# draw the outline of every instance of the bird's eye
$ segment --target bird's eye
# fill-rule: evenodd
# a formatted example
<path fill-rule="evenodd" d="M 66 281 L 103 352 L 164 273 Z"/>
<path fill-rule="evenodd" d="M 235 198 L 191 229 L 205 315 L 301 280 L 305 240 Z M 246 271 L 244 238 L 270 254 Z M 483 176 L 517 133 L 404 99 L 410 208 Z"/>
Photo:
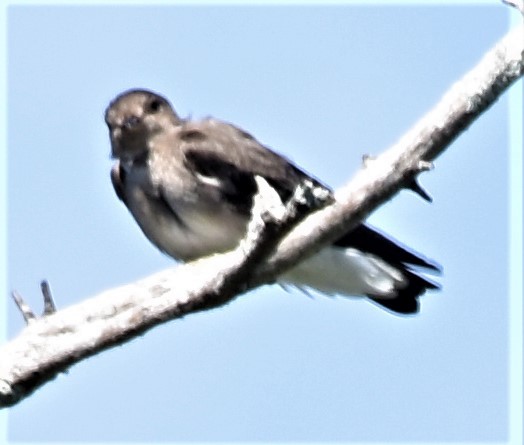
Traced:
<path fill-rule="evenodd" d="M 161 107 L 162 104 L 160 100 L 156 99 L 153 99 L 149 104 L 149 111 L 153 113 L 155 113 L 159 111 Z"/>

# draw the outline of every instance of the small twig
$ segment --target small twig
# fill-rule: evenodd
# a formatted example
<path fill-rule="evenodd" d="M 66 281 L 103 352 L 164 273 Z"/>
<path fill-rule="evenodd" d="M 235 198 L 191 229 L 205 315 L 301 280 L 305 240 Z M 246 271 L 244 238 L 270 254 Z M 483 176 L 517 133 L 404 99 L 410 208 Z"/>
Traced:
<path fill-rule="evenodd" d="M 52 296 L 52 294 L 49 283 L 45 280 L 43 280 L 40 285 L 41 285 L 41 289 L 43 296 L 44 301 L 44 305 L 43 316 L 49 315 L 56 312 L 56 306 Z"/>
<path fill-rule="evenodd" d="M 11 294 L 12 298 L 20 311 L 23 317 L 26 324 L 30 324 L 32 322 L 37 318 L 32 310 L 19 293 L 15 289 Z"/>
<path fill-rule="evenodd" d="M 428 193 L 418 182 L 416 178 L 416 175 L 425 171 L 431 170 L 433 168 L 433 164 L 428 161 L 420 160 L 412 169 L 410 176 L 405 183 L 404 188 L 413 192 L 426 201 L 431 203 L 433 201 L 431 196 Z M 370 167 L 374 161 L 376 161 L 376 157 L 368 154 L 364 154 L 362 158 L 363 167 L 366 168 Z"/>

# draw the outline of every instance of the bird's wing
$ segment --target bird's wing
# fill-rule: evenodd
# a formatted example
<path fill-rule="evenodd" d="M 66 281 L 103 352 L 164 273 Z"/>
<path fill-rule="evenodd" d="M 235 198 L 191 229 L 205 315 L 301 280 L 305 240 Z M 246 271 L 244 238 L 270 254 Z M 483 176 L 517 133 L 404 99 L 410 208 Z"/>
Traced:
<path fill-rule="evenodd" d="M 400 242 L 392 240 L 375 229 L 366 224 L 360 224 L 335 242 L 335 245 L 339 247 L 352 247 L 364 252 L 378 256 L 393 266 L 415 266 L 431 270 L 438 273 L 442 269 L 439 265 L 425 258 L 421 255 L 406 248 Z"/>
<path fill-rule="evenodd" d="M 274 188 L 284 202 L 289 199 L 300 182 L 307 179 L 314 185 L 329 190 L 324 185 L 297 167 L 286 158 L 261 145 L 254 137 L 239 128 L 226 123 L 210 119 L 205 121 L 188 123 L 181 128 L 178 136 L 185 159 L 187 169 L 195 173 L 200 181 L 216 188 L 227 202 L 246 214 L 250 211 L 253 197 L 257 190 L 255 176 L 261 176 Z"/>

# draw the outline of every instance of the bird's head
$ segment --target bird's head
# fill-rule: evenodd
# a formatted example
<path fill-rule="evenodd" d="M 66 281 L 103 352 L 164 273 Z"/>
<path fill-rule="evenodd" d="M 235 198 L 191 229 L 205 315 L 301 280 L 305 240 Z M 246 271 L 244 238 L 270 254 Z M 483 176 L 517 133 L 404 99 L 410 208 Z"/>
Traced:
<path fill-rule="evenodd" d="M 112 148 L 111 157 L 126 160 L 133 160 L 147 152 L 149 143 L 154 135 L 166 130 L 174 125 L 180 124 L 181 120 L 165 98 L 151 91 L 135 89 L 126 91 L 115 98 L 106 109 L 105 120 L 109 130 Z"/>

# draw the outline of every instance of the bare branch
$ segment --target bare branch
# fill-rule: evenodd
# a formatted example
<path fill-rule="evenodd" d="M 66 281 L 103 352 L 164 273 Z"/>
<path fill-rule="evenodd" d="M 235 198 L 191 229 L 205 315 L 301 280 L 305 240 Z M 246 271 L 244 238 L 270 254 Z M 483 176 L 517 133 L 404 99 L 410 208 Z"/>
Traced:
<path fill-rule="evenodd" d="M 10 406 L 31 393 L 40 386 L 82 359 L 132 338 L 163 322 L 194 312 L 213 308 L 229 302 L 237 295 L 247 290 L 247 284 L 257 264 L 263 261 L 274 249 L 285 234 L 311 211 L 322 207 L 331 198 L 308 181 L 298 187 L 293 198 L 284 206 L 277 194 L 263 178 L 257 177 L 259 189 L 254 201 L 253 213 L 246 236 L 235 250 L 228 253 L 207 258 L 161 272 L 138 282 L 111 290 L 73 306 L 38 319 L 18 295 L 18 305 L 30 323 L 18 337 L 0 348 L 0 407 Z M 47 283 L 41 283 L 47 306 L 51 307 L 50 293 Z"/>
<path fill-rule="evenodd" d="M 417 175 L 428 168 L 433 161 L 446 147 L 524 73 L 524 27 L 519 27 L 506 35 L 461 81 L 457 82 L 436 106 L 424 117 L 395 145 L 363 168 L 350 183 L 336 194 L 337 201 L 312 215 L 297 226 L 280 242 L 281 238 L 300 217 L 288 208 L 284 213 L 289 216 L 280 219 L 278 211 L 260 211 L 251 223 L 246 239 L 232 252 L 207 258 L 161 272 L 132 284 L 107 291 L 73 306 L 45 316 L 32 322 L 15 338 L 0 348 L 0 407 L 13 405 L 78 361 L 132 338 L 165 321 L 228 303 L 238 294 L 258 285 L 272 281 L 285 270 L 347 231 L 402 188 L 411 186 Z M 295 206 L 302 199 L 311 202 L 311 196 L 319 198 L 319 190 L 308 190 L 307 186 L 295 200 Z M 275 202 L 267 194 L 264 202 Z"/>
<path fill-rule="evenodd" d="M 417 122 L 400 140 L 384 153 L 370 162 L 364 162 L 364 166 L 351 181 L 336 193 L 337 202 L 311 216 L 297 227 L 283 241 L 275 255 L 261 269 L 258 277 L 260 284 L 266 280 L 266 275 L 273 276 L 276 271 L 284 270 L 315 251 L 321 246 L 333 241 L 355 226 L 381 204 L 388 200 L 403 187 L 409 186 L 419 173 L 431 167 L 431 161 L 444 151 L 478 116 L 493 104 L 507 88 L 523 75 L 524 67 L 524 26 L 520 26 L 510 32 L 486 54 L 478 64 L 459 81 L 453 85 L 436 106 Z"/>

